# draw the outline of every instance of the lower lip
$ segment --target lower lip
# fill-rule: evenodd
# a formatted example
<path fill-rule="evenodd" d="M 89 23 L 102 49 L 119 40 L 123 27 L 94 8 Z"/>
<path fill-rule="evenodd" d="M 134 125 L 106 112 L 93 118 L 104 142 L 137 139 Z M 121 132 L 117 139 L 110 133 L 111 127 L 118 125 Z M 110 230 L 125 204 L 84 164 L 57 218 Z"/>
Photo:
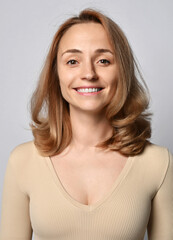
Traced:
<path fill-rule="evenodd" d="M 78 94 L 85 96 L 88 96 L 95 95 L 99 94 L 103 89 L 97 92 L 77 92 L 79 91 L 75 90 Z"/>

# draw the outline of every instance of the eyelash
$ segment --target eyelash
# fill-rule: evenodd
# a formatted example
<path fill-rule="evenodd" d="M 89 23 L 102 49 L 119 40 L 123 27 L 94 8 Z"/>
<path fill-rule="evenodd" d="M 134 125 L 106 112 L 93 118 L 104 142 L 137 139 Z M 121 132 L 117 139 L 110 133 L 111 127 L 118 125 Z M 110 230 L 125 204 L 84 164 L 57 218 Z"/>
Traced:
<path fill-rule="evenodd" d="M 72 59 L 68 61 L 67 64 L 70 65 L 75 65 L 77 62 L 76 60 Z M 100 61 L 99 59 L 99 63 L 101 61 L 105 61 L 103 62 L 102 63 L 107 65 L 107 64 L 111 64 L 109 63 L 111 62 L 106 59 L 101 59 Z M 106 60 L 106 63 L 105 62 Z M 73 62 L 73 63 L 72 64 L 72 62 Z M 75 61 L 75 64 L 74 63 Z"/>
<path fill-rule="evenodd" d="M 104 64 L 106 60 L 106 64 L 111 64 L 109 63 L 111 62 L 106 59 L 102 59 L 98 61 L 103 61 L 104 61 Z M 103 63 L 103 62 L 102 62 L 102 63 Z"/>
<path fill-rule="evenodd" d="M 67 63 L 67 64 L 71 65 L 75 65 L 71 62 L 75 62 L 76 64 L 77 61 L 73 59 L 71 61 L 70 59 Z"/>

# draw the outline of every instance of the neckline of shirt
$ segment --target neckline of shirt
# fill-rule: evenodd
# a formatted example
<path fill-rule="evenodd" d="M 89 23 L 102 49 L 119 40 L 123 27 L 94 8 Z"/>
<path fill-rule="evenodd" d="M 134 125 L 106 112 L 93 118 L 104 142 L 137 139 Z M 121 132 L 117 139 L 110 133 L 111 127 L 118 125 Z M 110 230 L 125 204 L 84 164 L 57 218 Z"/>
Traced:
<path fill-rule="evenodd" d="M 128 157 L 126 163 L 118 176 L 114 182 L 112 186 L 108 191 L 103 198 L 96 202 L 97 203 L 87 205 L 80 202 L 74 199 L 67 191 L 63 185 L 55 169 L 50 157 L 44 157 L 48 166 L 52 176 L 58 188 L 66 199 L 67 199 L 69 203 L 74 205 L 79 208 L 83 210 L 91 212 L 93 210 L 100 206 L 104 205 L 105 201 L 106 203 L 108 199 L 110 199 L 114 191 L 118 190 L 118 187 L 120 184 L 126 177 L 131 167 L 135 156 L 133 157 L 129 156 L 131 157 Z"/>

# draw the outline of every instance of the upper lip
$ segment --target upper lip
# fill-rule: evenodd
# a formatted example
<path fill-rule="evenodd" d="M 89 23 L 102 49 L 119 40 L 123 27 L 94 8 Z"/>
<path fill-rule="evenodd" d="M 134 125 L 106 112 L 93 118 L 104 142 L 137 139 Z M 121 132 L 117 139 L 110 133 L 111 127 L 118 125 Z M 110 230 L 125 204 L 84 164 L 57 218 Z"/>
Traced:
<path fill-rule="evenodd" d="M 75 89 L 89 88 L 104 88 L 100 86 L 82 86 L 74 88 Z"/>

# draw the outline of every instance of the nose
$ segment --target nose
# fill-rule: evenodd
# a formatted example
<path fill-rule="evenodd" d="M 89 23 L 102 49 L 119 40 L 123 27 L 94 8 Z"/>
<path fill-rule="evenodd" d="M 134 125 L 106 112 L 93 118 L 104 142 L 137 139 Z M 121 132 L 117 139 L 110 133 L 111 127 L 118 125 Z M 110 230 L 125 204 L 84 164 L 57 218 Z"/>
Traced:
<path fill-rule="evenodd" d="M 93 63 L 91 62 L 87 62 L 84 64 L 83 65 L 81 69 L 81 79 L 84 80 L 94 80 L 98 79 L 98 77 Z"/>

